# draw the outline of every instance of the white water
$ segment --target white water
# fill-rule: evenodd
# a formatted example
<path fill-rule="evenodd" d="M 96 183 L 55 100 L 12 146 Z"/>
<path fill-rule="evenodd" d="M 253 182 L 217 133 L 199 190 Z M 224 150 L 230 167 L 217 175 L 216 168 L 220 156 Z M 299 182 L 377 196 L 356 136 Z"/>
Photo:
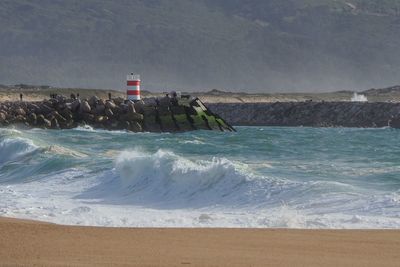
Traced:
<path fill-rule="evenodd" d="M 332 129 L 319 132 L 312 129 L 270 129 L 244 128 L 236 134 L 224 136 L 202 132 L 197 135 L 163 135 L 116 133 L 94 130 L 54 131 L 2 132 L 0 136 L 0 196 L 0 216 L 36 219 L 64 224 L 110 226 L 168 227 L 253 227 L 330 228 L 400 228 L 400 192 L 397 178 L 400 171 L 393 154 L 397 149 L 395 145 L 385 147 L 384 143 L 374 146 L 372 136 L 386 142 L 397 136 L 397 132 L 392 132 L 388 129 L 365 131 L 347 131 Z M 333 140 L 350 139 L 349 144 L 342 140 L 343 146 L 318 137 L 320 133 Z M 326 142 L 327 146 L 318 148 L 317 142 Z M 287 141 L 297 143 L 298 150 Z M 263 131 L 269 131 L 271 135 L 266 135 Z M 248 138 L 255 134 L 259 138 Z M 370 149 L 376 153 L 368 155 Z"/>
<path fill-rule="evenodd" d="M 354 94 L 351 99 L 352 102 L 368 102 L 368 100 L 366 96 L 362 94 L 360 94 L 354 93 Z"/>

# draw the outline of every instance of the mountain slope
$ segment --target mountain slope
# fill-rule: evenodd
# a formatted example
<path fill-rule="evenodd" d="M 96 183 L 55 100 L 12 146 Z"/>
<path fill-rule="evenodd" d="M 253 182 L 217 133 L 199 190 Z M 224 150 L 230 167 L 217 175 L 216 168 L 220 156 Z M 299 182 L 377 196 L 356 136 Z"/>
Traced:
<path fill-rule="evenodd" d="M 0 83 L 7 84 L 17 83 L 50 84 L 56 86 L 103 88 L 123 88 L 125 74 L 132 71 L 142 74 L 144 88 L 152 90 L 164 90 L 175 89 L 194 90 L 216 88 L 246 91 L 304 91 L 380 87 L 398 83 L 400 58 L 400 30 L 399 1 L 357 0 L 347 1 L 335 0 L 175 0 L 88 0 L 84 1 L 72 0 L 2 0 L 0 6 Z"/>

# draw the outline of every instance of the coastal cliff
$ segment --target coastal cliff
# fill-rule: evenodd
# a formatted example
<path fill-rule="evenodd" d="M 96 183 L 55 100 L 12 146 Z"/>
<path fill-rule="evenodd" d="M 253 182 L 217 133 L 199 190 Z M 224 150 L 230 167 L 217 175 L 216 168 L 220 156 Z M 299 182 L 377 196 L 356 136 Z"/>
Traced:
<path fill-rule="evenodd" d="M 306 102 L 287 102 L 265 103 L 209 103 L 208 107 L 213 111 L 225 118 L 228 123 L 238 126 L 299 126 L 322 127 L 383 127 L 390 126 L 396 128 L 400 128 L 400 103 L 396 103 L 376 102 L 372 103 L 366 102 L 316 102 L 308 101 Z"/>

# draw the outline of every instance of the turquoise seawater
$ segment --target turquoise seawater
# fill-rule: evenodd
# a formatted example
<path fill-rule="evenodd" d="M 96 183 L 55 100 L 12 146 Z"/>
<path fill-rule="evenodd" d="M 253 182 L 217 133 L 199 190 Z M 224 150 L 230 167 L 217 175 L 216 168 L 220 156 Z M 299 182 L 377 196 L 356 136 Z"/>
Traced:
<path fill-rule="evenodd" d="M 275 227 L 306 228 L 400 228 L 400 131 L 388 128 L 374 129 L 259 127 L 237 127 L 237 133 L 202 131 L 175 134 L 131 133 L 123 131 L 114 132 L 84 128 L 69 130 L 44 130 L 0 129 L 0 216 L 34 219 L 66 224 L 113 226 L 164 227 Z"/>

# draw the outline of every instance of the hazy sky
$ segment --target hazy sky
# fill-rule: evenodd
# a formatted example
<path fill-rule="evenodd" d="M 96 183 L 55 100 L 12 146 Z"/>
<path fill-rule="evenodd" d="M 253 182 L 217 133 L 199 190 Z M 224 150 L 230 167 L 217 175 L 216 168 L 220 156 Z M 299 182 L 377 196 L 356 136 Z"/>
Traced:
<path fill-rule="evenodd" d="M 64 87 L 105 88 L 124 89 L 126 73 L 134 72 L 142 75 L 143 89 L 160 91 L 176 89 L 186 91 L 215 89 L 234 91 L 259 92 L 355 90 L 389 86 L 399 84 L 400 70 L 400 26 L 398 17 L 392 11 L 390 4 L 377 1 L 379 10 L 361 4 L 367 1 L 354 1 L 355 9 L 339 1 L 328 0 L 309 6 L 302 5 L 305 0 L 283 0 L 279 1 L 177 0 L 164 1 L 90 0 L 85 1 L 71 0 L 1 0 L 0 8 L 0 84 L 14 84 L 18 83 L 41 84 Z"/>

